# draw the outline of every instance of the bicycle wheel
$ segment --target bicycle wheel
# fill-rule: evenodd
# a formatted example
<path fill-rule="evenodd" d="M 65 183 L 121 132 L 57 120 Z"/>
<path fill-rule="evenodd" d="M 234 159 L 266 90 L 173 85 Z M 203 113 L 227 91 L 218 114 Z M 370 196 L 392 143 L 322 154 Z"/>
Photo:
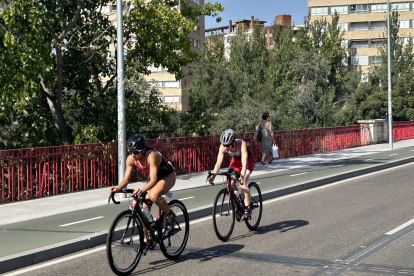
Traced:
<path fill-rule="evenodd" d="M 212 215 L 213 219 L 213 226 L 216 234 L 218 238 L 222 241 L 227 241 L 231 235 L 233 231 L 235 223 L 235 203 L 233 199 L 229 200 L 229 195 L 226 189 L 222 189 L 217 195 L 214 202 Z"/>
<path fill-rule="evenodd" d="M 178 258 L 184 250 L 189 236 L 189 218 L 187 210 L 184 204 L 177 200 L 173 200 L 169 202 L 169 206 L 176 216 L 174 224 L 174 228 L 167 237 L 164 233 L 167 225 L 167 221 L 164 213 L 161 214 L 159 223 L 158 224 L 158 232 L 159 238 L 160 248 L 165 257 L 172 260 Z"/>
<path fill-rule="evenodd" d="M 257 183 L 253 182 L 251 182 L 248 186 L 250 190 L 250 198 L 251 216 L 249 219 L 245 220 L 246 226 L 251 230 L 256 230 L 260 222 L 262 214 L 262 198 L 261 191 Z"/>
<path fill-rule="evenodd" d="M 144 236 L 142 226 L 136 216 L 135 218 L 131 212 L 127 210 L 120 213 L 113 221 L 108 234 L 106 244 L 106 250 L 108 263 L 114 273 L 118 275 L 129 275 L 137 266 L 142 255 L 144 243 Z"/>

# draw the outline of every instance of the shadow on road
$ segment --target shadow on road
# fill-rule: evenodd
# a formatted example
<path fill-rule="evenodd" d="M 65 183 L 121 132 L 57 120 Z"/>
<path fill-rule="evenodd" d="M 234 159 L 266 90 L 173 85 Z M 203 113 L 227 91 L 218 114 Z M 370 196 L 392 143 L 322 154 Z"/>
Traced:
<path fill-rule="evenodd" d="M 288 221 L 284 221 L 275 223 L 270 225 L 262 226 L 258 227 L 256 231 L 251 231 L 248 233 L 234 237 L 229 239 L 229 241 L 233 241 L 249 237 L 255 235 L 261 234 L 265 234 L 269 232 L 278 231 L 281 233 L 289 231 L 309 224 L 309 222 L 304 220 L 292 220 Z"/>
<path fill-rule="evenodd" d="M 233 244 L 224 244 L 222 245 L 214 246 L 209 248 L 203 249 L 195 249 L 187 248 L 184 254 L 180 256 L 177 260 L 171 260 L 165 259 L 149 263 L 153 267 L 138 271 L 136 271 L 131 275 L 138 275 L 147 273 L 163 269 L 170 266 L 190 260 L 197 260 L 200 262 L 204 262 L 209 261 L 215 258 L 233 254 L 234 253 L 243 249 L 245 245 Z"/>

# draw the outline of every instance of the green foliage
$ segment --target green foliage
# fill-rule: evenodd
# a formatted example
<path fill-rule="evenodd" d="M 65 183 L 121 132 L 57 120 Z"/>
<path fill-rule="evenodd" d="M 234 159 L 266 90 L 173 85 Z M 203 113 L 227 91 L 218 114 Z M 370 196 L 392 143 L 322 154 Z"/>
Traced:
<path fill-rule="evenodd" d="M 102 7 L 112 2 L 107 0 L 74 1 L 64 0 L 47 2 L 36 0 L 2 0 L 1 3 L 9 3 L 13 6 L 0 13 L 0 89 L 2 93 L 0 120 L 4 124 L 0 134 L 1 147 L 20 147 L 46 145 L 55 145 L 64 143 L 105 141 L 116 139 L 116 114 L 115 81 L 117 77 L 116 57 L 108 57 L 109 48 L 116 49 L 116 30 L 106 15 L 101 13 Z M 194 29 L 200 15 L 215 16 L 223 9 L 219 3 L 207 3 L 203 6 L 191 7 L 177 0 L 168 1 L 154 0 L 149 2 L 142 0 L 124 1 L 124 48 L 128 51 L 125 60 L 125 78 L 133 81 L 149 73 L 147 69 L 149 65 L 164 66 L 179 79 L 184 76 L 181 67 L 192 61 L 196 55 L 190 49 L 188 34 Z M 126 107 L 135 116 L 128 131 L 151 131 L 171 124 L 166 122 L 171 111 L 158 103 L 155 91 L 132 86 Z M 181 12 L 176 9 L 180 3 Z"/>

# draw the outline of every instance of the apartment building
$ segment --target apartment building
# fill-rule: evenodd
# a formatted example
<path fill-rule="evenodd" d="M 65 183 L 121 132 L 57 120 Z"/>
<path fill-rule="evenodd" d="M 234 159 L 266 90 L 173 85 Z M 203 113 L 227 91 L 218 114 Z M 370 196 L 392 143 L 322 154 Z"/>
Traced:
<path fill-rule="evenodd" d="M 360 65 L 363 73 L 367 73 L 370 65 L 380 63 L 381 59 L 378 49 L 384 41 L 384 37 L 386 37 L 387 11 L 387 0 L 308 0 L 308 8 L 311 15 L 311 21 L 325 17 L 327 21 L 331 21 L 331 17 L 336 11 L 339 15 L 339 23 L 341 27 L 345 32 L 344 38 L 346 47 L 348 47 L 349 60 L 349 64 L 354 65 Z M 403 39 L 405 45 L 411 40 L 410 36 L 414 34 L 414 1 L 404 1 L 390 0 L 390 9 L 399 11 L 400 17 L 400 30 L 399 34 Z"/>
<path fill-rule="evenodd" d="M 256 23 L 263 29 L 266 47 L 269 49 L 273 46 L 272 30 L 272 26 L 265 26 L 266 21 L 262 21 L 255 19 L 253 15 L 249 21 L 248 19 L 236 20 L 233 24 L 232 20 L 229 20 L 229 24 L 225 26 L 218 27 L 207 29 L 205 30 L 206 34 L 214 34 L 219 36 L 224 42 L 224 55 L 226 59 L 230 59 L 230 42 L 232 37 L 236 35 L 236 32 L 239 26 L 246 32 L 247 38 L 249 41 L 252 37 L 253 33 L 253 29 Z M 275 16 L 274 22 L 277 24 L 287 26 L 291 26 L 291 15 L 284 14 Z M 294 31 L 300 30 L 301 26 L 295 26 Z M 210 39 L 206 36 L 207 41 Z"/>
<path fill-rule="evenodd" d="M 144 78 L 153 85 L 157 85 L 161 93 L 160 98 L 159 96 L 161 102 L 177 110 L 187 111 L 190 109 L 189 102 L 189 96 L 187 92 L 187 88 L 192 81 L 193 80 L 192 71 L 193 64 L 189 64 L 182 68 L 183 71 L 186 76 L 180 80 L 175 80 L 175 75 L 168 72 L 168 68 L 151 66 L 147 69 L 152 73 Z M 205 20 L 204 16 L 199 16 L 196 30 L 189 34 L 189 39 L 192 43 L 191 50 L 200 54 L 200 49 L 205 37 Z M 110 21 L 116 26 L 116 2 L 105 7 L 102 12 L 107 13 Z M 204 0 L 188 0 L 188 5 L 193 6 L 204 5 Z M 115 49 L 113 44 L 109 50 L 109 55 L 115 57 Z"/>

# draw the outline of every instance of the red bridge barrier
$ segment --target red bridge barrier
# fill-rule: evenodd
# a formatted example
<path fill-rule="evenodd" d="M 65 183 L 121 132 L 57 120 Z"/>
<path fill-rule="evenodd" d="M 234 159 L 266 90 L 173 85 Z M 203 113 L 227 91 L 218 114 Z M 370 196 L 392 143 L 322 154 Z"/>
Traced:
<path fill-rule="evenodd" d="M 411 121 L 407 122 L 393 122 L 393 141 L 398 141 L 403 140 L 410 139 L 414 138 L 414 121 Z"/>
<path fill-rule="evenodd" d="M 26 149 L 6 150 L 0 151 L 0 202 L 9 202 L 101 187 L 117 185 L 117 142 L 105 143 L 74 145 Z M 338 150 L 367 144 L 367 136 L 368 126 L 354 126 L 274 132 L 278 147 L 280 158 L 285 158 L 302 155 Z M 211 136 L 169 138 L 148 140 L 148 145 L 157 149 L 174 165 L 178 174 L 185 174 L 212 169 L 215 164 L 219 146 L 219 135 Z M 253 141 L 253 133 L 238 134 L 238 138 L 245 140 L 259 161 L 261 157 L 259 144 Z M 130 180 L 135 181 L 145 178 L 142 174 L 135 171 Z M 224 161 L 223 167 L 227 167 L 229 163 L 229 158 Z M 409 126 L 410 130 L 414 124 Z"/>

